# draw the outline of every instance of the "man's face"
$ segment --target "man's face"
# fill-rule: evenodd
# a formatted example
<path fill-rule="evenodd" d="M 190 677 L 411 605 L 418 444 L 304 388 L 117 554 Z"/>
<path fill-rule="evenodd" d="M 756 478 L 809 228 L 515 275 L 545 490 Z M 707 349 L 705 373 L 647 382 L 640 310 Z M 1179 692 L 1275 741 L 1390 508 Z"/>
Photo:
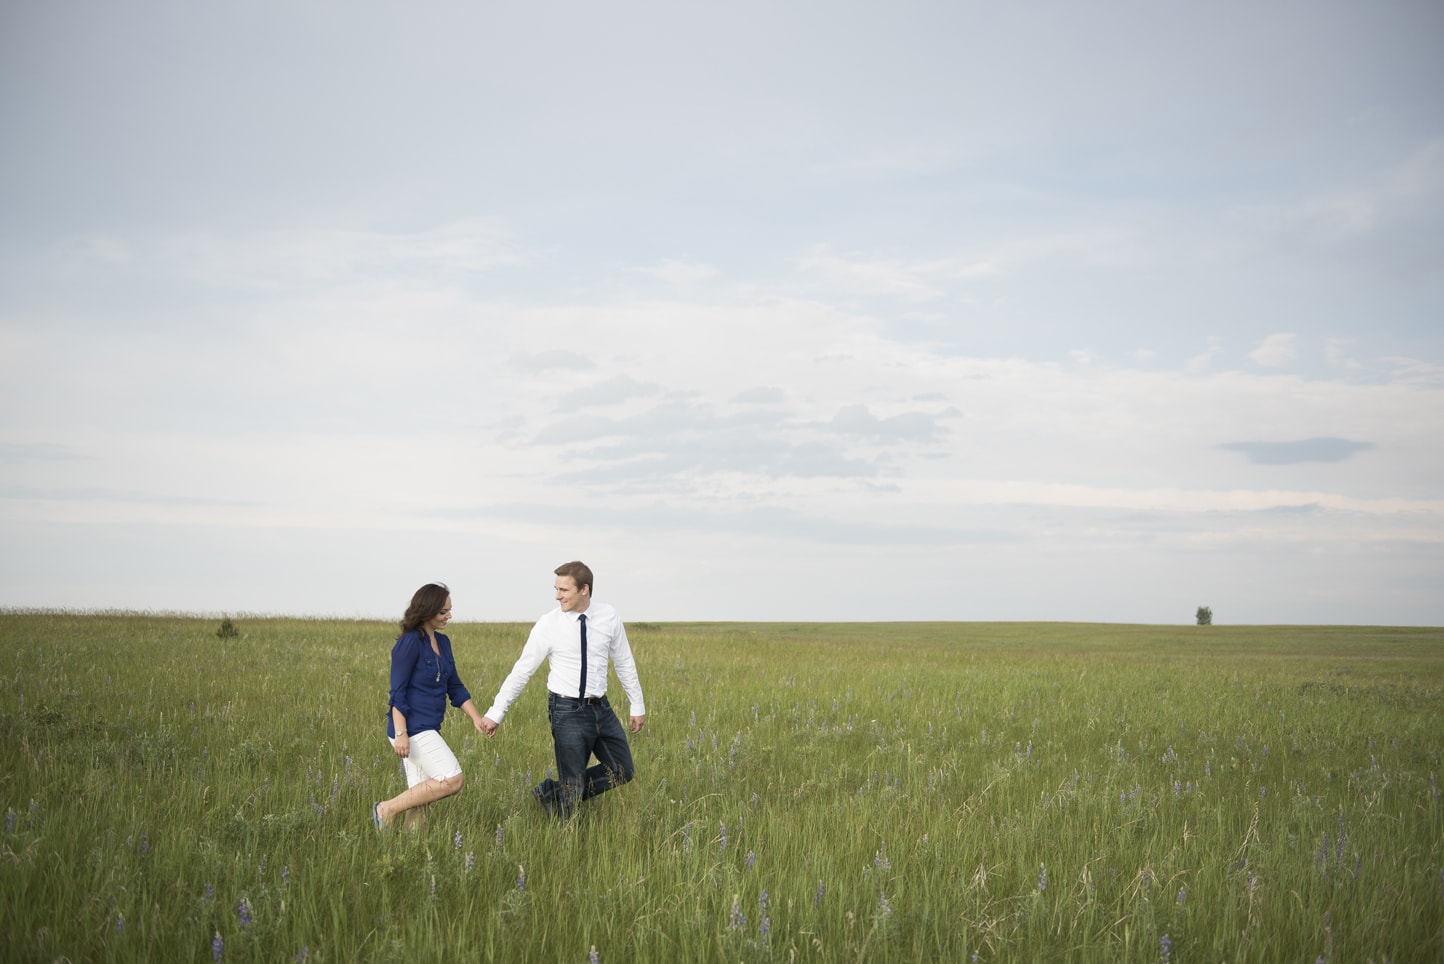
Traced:
<path fill-rule="evenodd" d="M 564 612 L 576 612 L 585 611 L 589 603 L 589 587 L 578 588 L 574 578 L 570 576 L 557 576 L 554 584 L 555 592 L 555 598 Z"/>

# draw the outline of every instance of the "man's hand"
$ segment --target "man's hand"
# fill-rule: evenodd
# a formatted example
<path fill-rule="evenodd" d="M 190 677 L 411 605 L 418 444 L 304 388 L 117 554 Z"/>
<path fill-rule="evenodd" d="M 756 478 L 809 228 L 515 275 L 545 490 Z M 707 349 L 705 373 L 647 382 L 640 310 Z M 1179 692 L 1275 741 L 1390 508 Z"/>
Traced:
<path fill-rule="evenodd" d="M 634 716 L 630 716 L 629 727 L 630 734 L 637 734 L 642 730 L 645 724 L 646 716 Z"/>
<path fill-rule="evenodd" d="M 489 738 L 494 736 L 499 724 L 488 717 L 483 717 L 477 725 L 478 730 L 482 732 Z"/>

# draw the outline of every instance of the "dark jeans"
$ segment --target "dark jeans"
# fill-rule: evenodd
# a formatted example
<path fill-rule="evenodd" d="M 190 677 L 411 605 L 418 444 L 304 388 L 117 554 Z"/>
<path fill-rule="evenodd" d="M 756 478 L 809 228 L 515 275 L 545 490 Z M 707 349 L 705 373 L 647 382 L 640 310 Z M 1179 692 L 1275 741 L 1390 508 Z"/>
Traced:
<path fill-rule="evenodd" d="M 534 791 L 548 813 L 566 818 L 571 815 L 578 801 L 588 799 L 631 780 L 635 773 L 625 730 L 604 696 L 593 704 L 549 693 L 548 712 L 554 744 L 558 779 L 547 778 Z M 599 761 L 595 766 L 586 766 L 593 755 Z"/>

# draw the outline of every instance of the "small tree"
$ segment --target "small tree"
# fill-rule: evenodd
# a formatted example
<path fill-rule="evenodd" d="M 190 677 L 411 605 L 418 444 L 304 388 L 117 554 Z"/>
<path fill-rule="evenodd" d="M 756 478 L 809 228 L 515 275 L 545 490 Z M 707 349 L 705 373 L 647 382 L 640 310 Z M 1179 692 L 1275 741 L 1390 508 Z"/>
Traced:
<path fill-rule="evenodd" d="M 1210 607 L 1206 606 L 1201 606 L 1197 608 L 1196 617 L 1196 621 L 1198 626 L 1207 626 L 1212 624 L 1212 612 Z"/>
<path fill-rule="evenodd" d="M 240 635 L 239 631 L 229 617 L 225 617 L 222 622 L 216 634 L 218 638 L 222 639 L 235 638 Z"/>

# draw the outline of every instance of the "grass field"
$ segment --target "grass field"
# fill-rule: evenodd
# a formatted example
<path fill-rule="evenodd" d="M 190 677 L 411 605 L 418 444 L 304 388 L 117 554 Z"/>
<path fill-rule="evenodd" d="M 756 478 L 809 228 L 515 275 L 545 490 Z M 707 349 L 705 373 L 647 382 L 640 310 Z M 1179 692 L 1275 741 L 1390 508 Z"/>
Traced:
<path fill-rule="evenodd" d="M 467 770 L 465 791 L 434 806 L 426 830 L 376 835 L 369 805 L 405 785 L 383 733 L 391 624 L 237 618 L 240 638 L 217 639 L 218 618 L 0 612 L 0 956 L 15 961 L 693 961 L 1438 961 L 1444 958 L 1444 713 L 1444 629 L 1023 624 L 630 624 L 649 711 L 647 729 L 632 741 L 638 780 L 591 803 L 568 825 L 545 823 L 529 792 L 551 764 L 543 671 L 534 678 L 493 741 L 480 740 L 459 712 L 443 730 Z M 526 626 L 457 623 L 449 630 L 464 679 L 483 710 L 523 644 Z"/>

